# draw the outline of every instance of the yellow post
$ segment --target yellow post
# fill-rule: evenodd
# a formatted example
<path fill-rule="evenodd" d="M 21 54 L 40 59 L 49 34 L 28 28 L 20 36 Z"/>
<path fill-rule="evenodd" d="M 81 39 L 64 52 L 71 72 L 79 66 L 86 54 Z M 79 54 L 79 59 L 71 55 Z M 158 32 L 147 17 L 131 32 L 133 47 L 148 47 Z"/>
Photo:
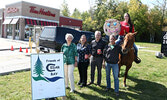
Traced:
<path fill-rule="evenodd" d="M 29 48 L 31 44 L 30 45 L 31 41 L 31 37 L 29 37 Z"/>
<path fill-rule="evenodd" d="M 30 42 L 30 53 L 32 53 L 32 42 Z"/>
<path fill-rule="evenodd" d="M 36 45 L 36 52 L 39 53 L 40 51 L 38 48 L 39 44 L 39 40 Z"/>
<path fill-rule="evenodd" d="M 31 37 L 29 37 L 29 41 L 30 53 L 32 53 L 32 46 L 33 42 L 31 42 Z"/>

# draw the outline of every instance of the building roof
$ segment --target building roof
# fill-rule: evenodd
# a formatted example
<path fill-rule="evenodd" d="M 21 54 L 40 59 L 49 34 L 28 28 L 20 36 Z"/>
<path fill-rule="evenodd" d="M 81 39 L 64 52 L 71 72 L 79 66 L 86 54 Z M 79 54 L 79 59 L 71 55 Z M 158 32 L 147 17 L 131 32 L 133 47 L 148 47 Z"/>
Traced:
<path fill-rule="evenodd" d="M 82 21 L 84 20 L 80 19 L 69 17 L 60 15 L 60 17 L 62 17 L 72 19 Z"/>
<path fill-rule="evenodd" d="M 39 6 L 46 7 L 51 9 L 55 9 L 60 10 L 60 9 L 55 8 L 42 5 L 34 3 L 23 1 L 19 1 L 17 2 L 8 4 L 5 6 L 8 6 L 20 3 L 25 3 L 34 4 Z"/>

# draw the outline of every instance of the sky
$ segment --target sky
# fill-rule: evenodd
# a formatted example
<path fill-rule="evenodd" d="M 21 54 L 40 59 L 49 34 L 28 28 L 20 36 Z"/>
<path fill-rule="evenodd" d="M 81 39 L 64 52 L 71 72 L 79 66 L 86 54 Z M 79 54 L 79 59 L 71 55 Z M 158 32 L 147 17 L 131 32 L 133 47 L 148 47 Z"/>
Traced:
<path fill-rule="evenodd" d="M 4 1 L 0 3 L 0 8 L 5 8 L 5 5 L 20 1 L 25 1 L 41 5 L 50 7 L 59 9 L 61 8 L 61 4 L 62 5 L 64 0 L 2 0 Z M 73 12 L 75 8 L 79 9 L 80 13 L 81 12 L 89 10 L 91 4 L 93 4 L 95 0 L 65 0 L 67 3 L 70 10 L 70 14 L 71 13 Z M 153 7 L 152 3 L 155 3 L 156 0 L 141 0 L 142 2 L 142 3 L 146 4 L 151 7 Z M 124 1 L 130 1 L 128 0 L 121 0 Z"/>

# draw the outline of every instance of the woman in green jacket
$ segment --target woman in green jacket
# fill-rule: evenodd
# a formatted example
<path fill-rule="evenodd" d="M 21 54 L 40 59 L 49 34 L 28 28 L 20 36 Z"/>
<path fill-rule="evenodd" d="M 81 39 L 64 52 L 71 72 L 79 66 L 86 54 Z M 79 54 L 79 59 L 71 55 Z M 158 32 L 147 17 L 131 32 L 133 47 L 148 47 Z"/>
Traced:
<path fill-rule="evenodd" d="M 67 43 L 64 43 L 61 48 L 61 52 L 63 52 L 64 62 L 65 79 L 65 84 L 67 89 L 68 87 L 68 80 L 70 81 L 70 85 L 71 91 L 69 92 L 73 92 L 75 91 L 74 80 L 74 74 L 73 76 L 74 67 L 77 66 L 77 55 L 78 57 L 76 46 L 73 42 L 72 44 L 73 37 L 74 38 L 72 34 L 67 33 L 65 37 Z"/>

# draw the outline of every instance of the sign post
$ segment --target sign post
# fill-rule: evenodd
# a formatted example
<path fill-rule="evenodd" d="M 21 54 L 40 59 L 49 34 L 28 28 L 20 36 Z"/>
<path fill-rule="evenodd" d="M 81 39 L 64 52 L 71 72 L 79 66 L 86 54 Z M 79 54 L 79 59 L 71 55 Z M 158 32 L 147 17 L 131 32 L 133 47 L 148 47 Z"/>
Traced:
<path fill-rule="evenodd" d="M 57 53 L 55 54 L 32 54 L 31 57 L 31 78 L 32 96 L 32 100 L 40 99 L 51 98 L 63 96 L 65 96 L 65 86 L 64 75 L 64 71 L 63 54 L 61 53 Z"/>
<path fill-rule="evenodd" d="M 162 34 L 162 38 L 161 49 L 161 53 L 164 53 L 165 56 L 167 56 L 167 32 L 163 32 Z"/>

